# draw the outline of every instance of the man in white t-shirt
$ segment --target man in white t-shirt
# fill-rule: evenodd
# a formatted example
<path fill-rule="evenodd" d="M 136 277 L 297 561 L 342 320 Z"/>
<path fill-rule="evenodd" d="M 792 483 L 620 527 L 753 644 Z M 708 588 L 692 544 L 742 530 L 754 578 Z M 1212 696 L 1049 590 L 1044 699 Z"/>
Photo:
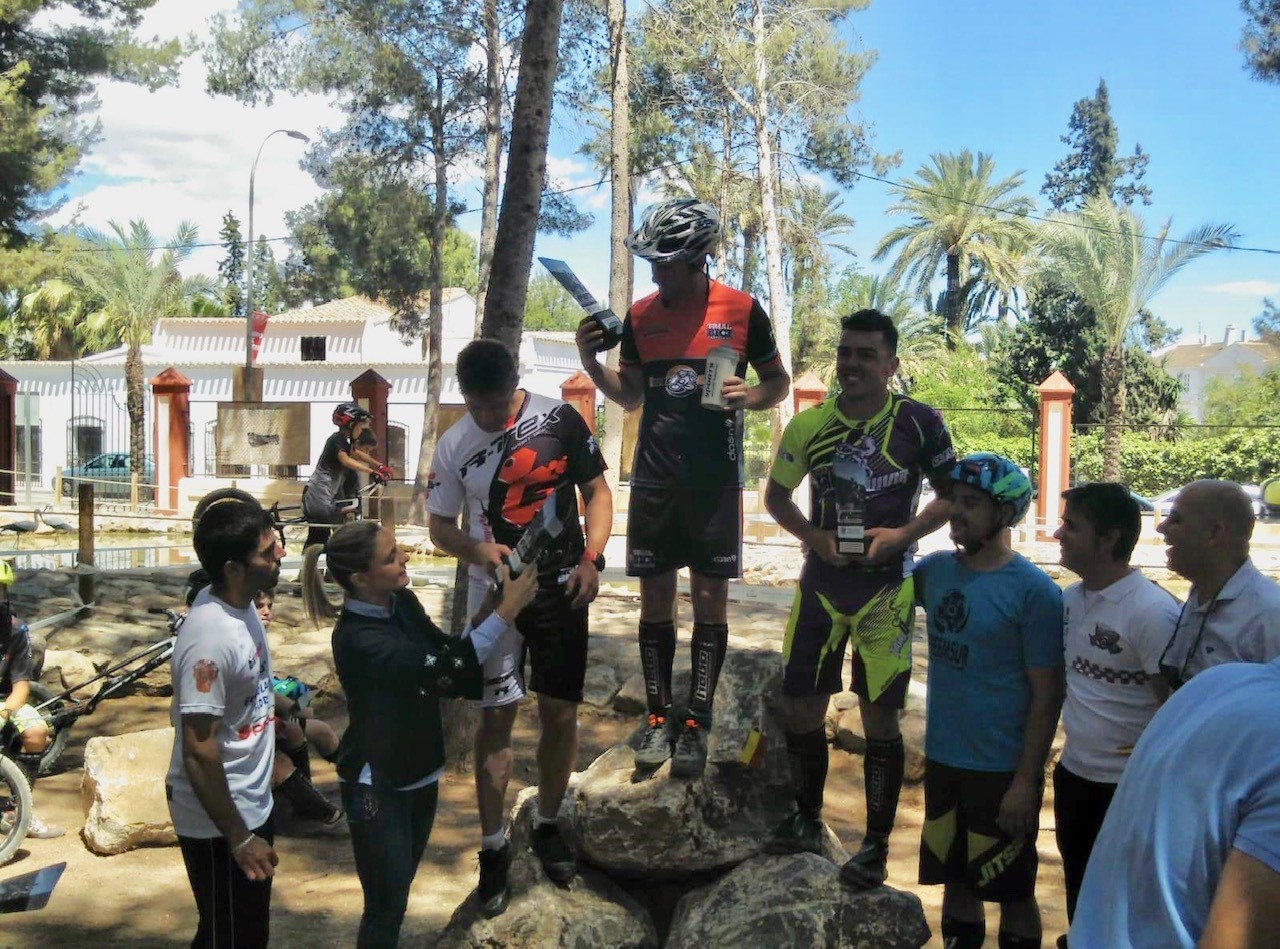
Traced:
<path fill-rule="evenodd" d="M 1062 523 L 1054 535 L 1060 542 L 1061 564 L 1082 578 L 1064 592 L 1066 691 L 1062 720 L 1067 742 L 1054 772 L 1056 834 L 1066 880 L 1068 920 L 1072 919 L 1090 853 L 1133 747 L 1169 692 L 1159 670 L 1160 657 L 1178 620 L 1178 601 L 1128 563 L 1141 530 L 1141 515 L 1137 503 L 1122 484 L 1097 482 L 1066 490 Z"/>
<path fill-rule="evenodd" d="M 274 697 L 266 636 L 253 601 L 256 593 L 275 587 L 283 554 L 270 516 L 257 504 L 231 498 L 214 503 L 201 516 L 194 531 L 194 550 L 213 583 L 198 594 L 179 632 L 171 663 L 174 693 L 170 712 L 176 735 L 165 786 L 170 810 L 199 915 L 194 947 L 264 947 L 268 945 L 271 883 L 277 859 L 273 846 L 271 780 L 275 740 Z"/>

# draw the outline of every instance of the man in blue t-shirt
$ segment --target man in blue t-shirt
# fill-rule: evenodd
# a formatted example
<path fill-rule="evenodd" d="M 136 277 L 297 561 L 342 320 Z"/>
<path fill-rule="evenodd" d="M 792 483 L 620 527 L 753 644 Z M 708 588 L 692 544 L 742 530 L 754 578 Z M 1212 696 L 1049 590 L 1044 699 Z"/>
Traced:
<path fill-rule="evenodd" d="M 1072 949 L 1103 947 L 1275 946 L 1280 926 L 1280 661 L 1265 663 L 1230 663 L 1197 674 L 1158 711 L 1137 743 L 1103 824 L 1086 871 L 1069 939 Z"/>
<path fill-rule="evenodd" d="M 948 948 L 981 949 L 985 938 L 984 901 L 1000 904 L 999 945 L 1004 949 L 1028 949 L 1041 946 L 1041 920 L 1034 893 L 1037 869 L 1036 842 L 1044 784 L 1044 770 L 1065 693 L 1061 591 L 1047 575 L 1011 549 L 1009 529 L 1021 520 L 1030 502 L 1031 485 L 1017 465 L 997 455 L 982 453 L 963 457 L 952 470 L 951 538 L 962 550 L 931 554 L 914 570 L 916 597 L 927 613 L 929 656 L 924 819 L 920 857 L 920 883 L 944 885 L 941 931 Z"/>

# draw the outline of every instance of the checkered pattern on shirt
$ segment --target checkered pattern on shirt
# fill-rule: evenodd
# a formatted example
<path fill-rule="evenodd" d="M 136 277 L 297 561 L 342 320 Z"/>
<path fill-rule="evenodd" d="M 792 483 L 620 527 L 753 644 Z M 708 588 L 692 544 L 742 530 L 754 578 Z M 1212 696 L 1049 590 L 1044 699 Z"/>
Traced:
<path fill-rule="evenodd" d="M 1151 679 L 1150 675 L 1142 670 L 1118 670 L 1103 666 L 1076 656 L 1071 667 L 1074 671 L 1091 678 L 1113 684 L 1130 685 L 1144 685 Z"/>

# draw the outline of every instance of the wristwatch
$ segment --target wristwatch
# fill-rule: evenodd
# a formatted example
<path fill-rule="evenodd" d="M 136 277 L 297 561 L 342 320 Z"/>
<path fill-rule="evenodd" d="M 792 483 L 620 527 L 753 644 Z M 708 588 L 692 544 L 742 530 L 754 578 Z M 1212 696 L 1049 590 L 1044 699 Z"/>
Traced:
<path fill-rule="evenodd" d="M 606 562 L 603 553 L 587 550 L 585 550 L 581 558 L 581 562 L 588 562 L 592 563 L 596 570 L 601 573 L 605 568 Z"/>

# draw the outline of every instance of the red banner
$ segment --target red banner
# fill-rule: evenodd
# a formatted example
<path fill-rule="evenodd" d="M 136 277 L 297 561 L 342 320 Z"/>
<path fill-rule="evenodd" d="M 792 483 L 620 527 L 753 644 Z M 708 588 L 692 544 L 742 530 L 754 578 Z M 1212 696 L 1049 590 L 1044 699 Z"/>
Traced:
<path fill-rule="evenodd" d="M 260 351 L 268 320 L 270 315 L 256 310 L 253 314 L 252 327 L 252 341 L 251 358 L 252 362 L 256 362 Z"/>

